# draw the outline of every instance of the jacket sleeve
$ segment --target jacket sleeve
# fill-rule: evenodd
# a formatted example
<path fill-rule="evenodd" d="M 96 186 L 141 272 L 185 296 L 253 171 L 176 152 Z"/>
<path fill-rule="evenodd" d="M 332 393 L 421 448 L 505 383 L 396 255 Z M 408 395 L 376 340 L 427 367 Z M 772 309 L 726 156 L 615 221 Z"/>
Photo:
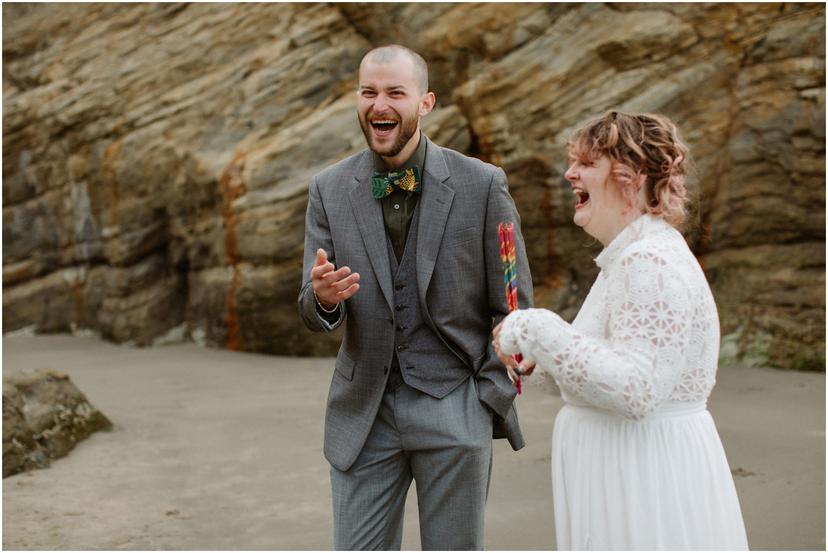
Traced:
<path fill-rule="evenodd" d="M 528 308 L 533 306 L 533 291 L 531 275 L 520 225 L 520 218 L 514 202 L 509 193 L 506 174 L 498 167 L 494 173 L 487 202 L 484 243 L 485 264 L 489 309 L 492 316 L 493 326 L 499 323 L 508 313 L 508 309 L 498 235 L 499 222 L 514 223 L 516 259 L 516 276 L 518 284 L 518 303 L 521 308 Z M 505 419 L 516 395 L 516 389 L 507 376 L 505 368 L 496 355 L 489 338 L 487 352 L 478 375 L 478 386 L 481 400 L 500 417 Z"/>
<path fill-rule="evenodd" d="M 335 313 L 328 315 L 320 310 L 314 297 L 312 284 L 310 278 L 310 272 L 314 264 L 317 250 L 321 248 L 326 251 L 329 261 L 335 264 L 335 254 L 328 220 L 320 194 L 317 179 L 314 177 L 309 188 L 309 197 L 306 215 L 302 283 L 298 299 L 299 312 L 305 325 L 312 331 L 330 331 L 336 329 L 345 320 L 346 314 L 345 302 L 340 302 Z"/>

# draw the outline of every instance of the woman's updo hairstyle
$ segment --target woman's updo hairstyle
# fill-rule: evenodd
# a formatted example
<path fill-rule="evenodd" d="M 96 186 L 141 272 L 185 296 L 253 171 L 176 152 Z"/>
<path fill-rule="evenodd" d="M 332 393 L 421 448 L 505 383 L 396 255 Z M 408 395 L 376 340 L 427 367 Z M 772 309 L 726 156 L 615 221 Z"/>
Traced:
<path fill-rule="evenodd" d="M 612 110 L 600 117 L 588 121 L 575 131 L 567 144 L 570 156 L 583 160 L 593 160 L 605 155 L 612 161 L 611 176 L 621 187 L 623 196 L 634 205 L 641 174 L 645 176 L 646 198 L 646 212 L 662 218 L 675 227 L 679 227 L 684 222 L 687 211 L 688 195 L 684 183 L 687 170 L 688 148 L 679 137 L 676 126 L 664 116 L 655 114 L 628 114 Z"/>

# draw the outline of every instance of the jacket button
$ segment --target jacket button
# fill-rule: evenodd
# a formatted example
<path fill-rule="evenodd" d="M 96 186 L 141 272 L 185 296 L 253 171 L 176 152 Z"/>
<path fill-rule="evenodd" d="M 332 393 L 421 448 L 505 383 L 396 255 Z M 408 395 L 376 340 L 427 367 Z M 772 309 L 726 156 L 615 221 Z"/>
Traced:
<path fill-rule="evenodd" d="M 401 344 L 397 346 L 397 351 L 403 351 L 408 348 L 407 347 L 405 344 Z"/>
<path fill-rule="evenodd" d="M 407 307 L 408 306 L 402 305 L 398 305 L 396 306 L 395 307 L 396 311 L 401 311 Z"/>
<path fill-rule="evenodd" d="M 402 283 L 395 285 L 395 290 L 399 291 L 403 289 L 406 285 Z"/>
<path fill-rule="evenodd" d="M 397 328 L 397 330 L 401 332 L 405 331 L 408 327 L 403 325 L 398 325 Z"/>

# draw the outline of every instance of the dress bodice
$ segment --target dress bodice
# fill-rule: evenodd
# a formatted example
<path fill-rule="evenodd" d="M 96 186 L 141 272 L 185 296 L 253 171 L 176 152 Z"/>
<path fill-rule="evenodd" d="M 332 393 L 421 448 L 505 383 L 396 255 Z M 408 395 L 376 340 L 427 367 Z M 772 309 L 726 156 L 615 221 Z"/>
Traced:
<path fill-rule="evenodd" d="M 713 297 L 702 270 L 680 233 L 660 218 L 643 214 L 625 228 L 596 258 L 600 272 L 575 320 L 571 325 L 549 310 L 537 309 L 516 311 L 505 319 L 500 340 L 502 350 L 508 354 L 519 352 L 553 375 L 566 402 L 611 410 L 633 419 L 640 419 L 662 407 L 677 403 L 697 403 L 706 401 L 715 382 L 719 349 L 719 321 Z"/>

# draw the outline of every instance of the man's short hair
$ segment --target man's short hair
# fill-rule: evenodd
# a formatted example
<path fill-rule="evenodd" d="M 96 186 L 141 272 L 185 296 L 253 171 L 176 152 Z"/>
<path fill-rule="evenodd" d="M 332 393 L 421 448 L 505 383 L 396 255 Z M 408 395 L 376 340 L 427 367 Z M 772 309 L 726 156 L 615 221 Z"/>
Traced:
<path fill-rule="evenodd" d="M 423 57 L 416 52 L 404 46 L 395 44 L 391 44 L 374 48 L 367 53 L 363 58 L 362 63 L 368 60 L 380 63 L 389 63 L 393 61 L 400 55 L 405 55 L 411 60 L 414 68 L 415 78 L 422 94 L 429 90 L 428 69 L 427 64 Z"/>

